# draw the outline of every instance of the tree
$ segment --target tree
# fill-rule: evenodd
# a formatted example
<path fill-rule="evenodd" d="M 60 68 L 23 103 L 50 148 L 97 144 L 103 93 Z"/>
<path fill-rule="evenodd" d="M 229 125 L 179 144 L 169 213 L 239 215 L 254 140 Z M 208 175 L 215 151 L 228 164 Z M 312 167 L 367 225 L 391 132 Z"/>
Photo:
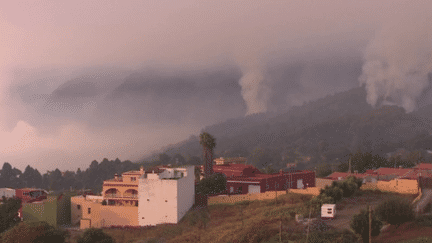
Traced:
<path fill-rule="evenodd" d="M 369 212 L 366 210 L 360 210 L 362 211 L 358 214 L 354 215 L 351 221 L 350 226 L 353 231 L 362 237 L 364 243 L 370 242 L 369 241 Z M 371 236 L 375 237 L 379 235 L 383 224 L 382 223 L 378 218 L 376 214 L 372 213 L 372 217 L 371 228 L 372 229 Z"/>
<path fill-rule="evenodd" d="M 44 221 L 38 222 L 29 222 L 31 223 L 22 222 L 10 230 L 6 232 L 2 235 L 2 242 L 5 243 L 28 243 L 26 242 L 38 243 L 53 242 L 64 243 L 69 236 L 68 231 L 58 229 L 50 225 Z"/>
<path fill-rule="evenodd" d="M 77 243 L 115 243 L 115 241 L 112 237 L 105 233 L 104 233 L 102 229 L 100 229 L 90 228 L 86 230 L 85 231 L 82 236 L 77 239 Z"/>
<path fill-rule="evenodd" d="M 21 201 L 20 199 L 3 197 L 2 202 L 3 202 L 0 206 L 0 233 L 1 233 L 10 228 L 16 225 L 16 224 L 20 222 L 20 218 L 18 216 L 18 210 L 20 209 L 21 205 Z"/>
<path fill-rule="evenodd" d="M 317 169 L 317 175 L 315 176 L 320 177 L 322 178 L 323 177 L 329 176 L 332 172 L 330 165 L 326 163 L 322 163 L 324 164 L 319 165 Z"/>
<path fill-rule="evenodd" d="M 213 168 L 212 170 L 213 160 L 213 150 L 216 145 L 215 139 L 209 133 L 205 132 L 204 132 L 200 134 L 200 144 L 203 148 L 203 159 L 205 164 L 204 165 L 204 171 L 205 177 L 208 177 L 213 174 Z"/>
<path fill-rule="evenodd" d="M 211 177 L 204 178 L 200 181 L 196 187 L 196 193 L 199 194 L 207 196 L 213 194 L 218 194 L 225 191 L 226 189 L 226 179 L 224 175 L 219 173 L 217 173 L 210 176 Z"/>
<path fill-rule="evenodd" d="M 273 162 L 273 157 L 272 159 L 270 153 L 268 150 L 260 148 L 257 148 L 253 150 L 248 159 L 252 165 L 258 168 L 258 169 L 262 169 L 269 165 Z"/>
<path fill-rule="evenodd" d="M 377 206 L 376 210 L 377 216 L 383 221 L 392 225 L 396 225 L 398 228 L 402 224 L 410 221 L 414 219 L 415 215 L 412 204 L 408 200 L 400 198 L 394 197 L 388 199 Z"/>

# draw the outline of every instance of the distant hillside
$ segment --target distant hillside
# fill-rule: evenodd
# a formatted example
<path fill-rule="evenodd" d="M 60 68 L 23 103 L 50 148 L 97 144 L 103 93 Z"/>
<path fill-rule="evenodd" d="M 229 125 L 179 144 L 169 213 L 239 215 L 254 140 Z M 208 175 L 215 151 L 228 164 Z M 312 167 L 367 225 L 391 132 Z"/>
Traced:
<path fill-rule="evenodd" d="M 248 156 L 250 160 L 257 157 L 256 149 L 258 148 L 268 154 L 266 160 L 276 168 L 282 168 L 286 162 L 283 157 L 295 150 L 300 155 L 313 157 L 312 163 L 328 162 L 346 155 L 359 149 L 382 155 L 402 147 L 412 150 L 418 149 L 423 150 L 432 148 L 432 124 L 426 109 L 406 115 L 403 109 L 395 106 L 385 106 L 375 109 L 366 103 L 366 92 L 364 87 L 359 87 L 330 96 L 296 107 L 291 108 L 288 112 L 279 115 L 269 114 L 260 114 L 234 119 L 207 127 L 203 129 L 213 135 L 216 139 L 215 156 Z M 197 137 L 193 137 L 178 144 L 163 149 L 169 155 L 181 154 L 185 156 L 201 156 L 201 148 Z"/>

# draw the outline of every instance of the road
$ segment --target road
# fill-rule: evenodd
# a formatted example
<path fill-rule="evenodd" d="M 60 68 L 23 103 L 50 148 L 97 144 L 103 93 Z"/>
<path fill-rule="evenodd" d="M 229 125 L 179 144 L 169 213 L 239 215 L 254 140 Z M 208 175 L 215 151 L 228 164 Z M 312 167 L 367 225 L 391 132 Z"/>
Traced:
<path fill-rule="evenodd" d="M 373 207 L 377 206 L 378 204 L 386 199 L 384 195 L 368 195 L 364 196 L 349 198 L 344 199 L 345 203 L 344 208 L 336 211 L 336 219 L 326 221 L 327 224 L 338 229 L 350 229 L 350 223 L 353 215 L 359 213 L 362 209 L 366 209 L 368 203 Z"/>

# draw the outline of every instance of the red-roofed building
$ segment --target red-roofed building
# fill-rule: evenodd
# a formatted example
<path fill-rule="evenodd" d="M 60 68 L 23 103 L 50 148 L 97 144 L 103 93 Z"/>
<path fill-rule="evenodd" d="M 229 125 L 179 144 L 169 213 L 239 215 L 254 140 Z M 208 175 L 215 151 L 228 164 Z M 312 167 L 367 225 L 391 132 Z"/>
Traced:
<path fill-rule="evenodd" d="M 223 194 L 239 194 L 258 193 L 262 193 L 267 191 L 284 190 L 291 188 L 292 189 L 296 189 L 308 187 L 315 187 L 315 172 L 309 171 L 303 171 L 295 170 L 291 172 L 286 172 L 280 171 L 279 173 L 267 174 L 262 173 L 255 167 L 251 165 L 239 164 L 226 164 L 222 165 L 214 165 L 213 167 L 214 173 L 220 173 L 226 176 L 227 182 L 227 191 Z"/>
<path fill-rule="evenodd" d="M 414 169 L 427 170 L 432 170 L 432 164 L 426 163 L 421 163 L 413 167 Z"/>

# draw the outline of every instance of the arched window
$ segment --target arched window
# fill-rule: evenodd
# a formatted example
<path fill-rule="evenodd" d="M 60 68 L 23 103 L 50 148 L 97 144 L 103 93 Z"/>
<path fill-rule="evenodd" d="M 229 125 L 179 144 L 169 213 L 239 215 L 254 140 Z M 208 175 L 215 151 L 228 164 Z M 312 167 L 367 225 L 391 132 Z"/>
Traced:
<path fill-rule="evenodd" d="M 105 191 L 105 197 L 112 198 L 119 197 L 121 196 L 119 190 L 115 189 L 116 188 L 112 188 Z"/>
<path fill-rule="evenodd" d="M 127 189 L 129 190 L 125 191 L 124 196 L 125 197 L 137 198 L 138 196 L 138 191 L 134 189 Z"/>

